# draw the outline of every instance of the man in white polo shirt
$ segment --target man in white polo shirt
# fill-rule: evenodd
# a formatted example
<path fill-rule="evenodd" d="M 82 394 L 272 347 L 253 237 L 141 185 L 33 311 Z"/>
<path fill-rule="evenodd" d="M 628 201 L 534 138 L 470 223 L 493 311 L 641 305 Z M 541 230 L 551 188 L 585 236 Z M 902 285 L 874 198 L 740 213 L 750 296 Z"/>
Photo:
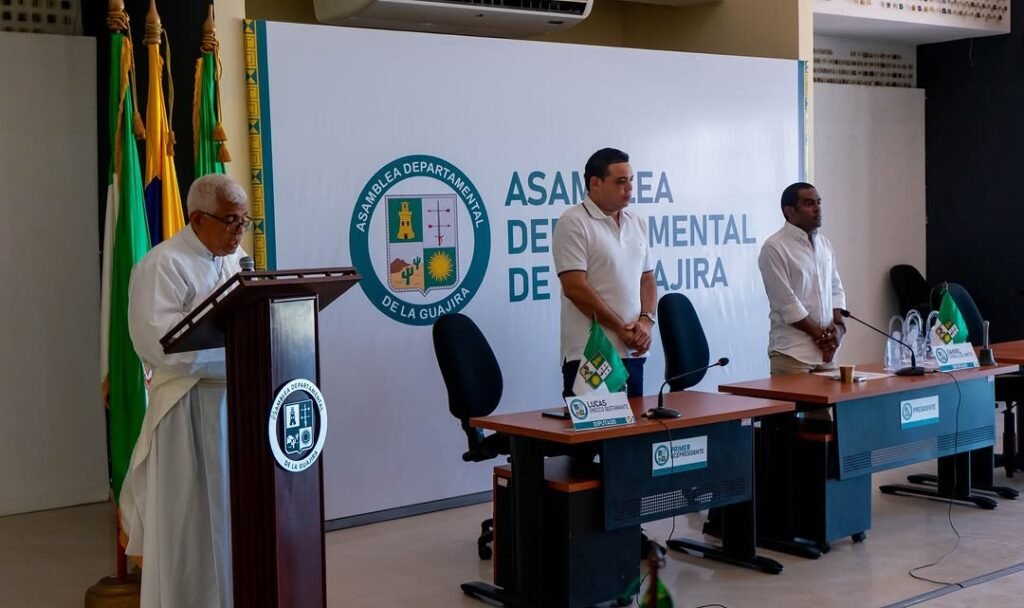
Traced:
<path fill-rule="evenodd" d="M 787 187 L 781 196 L 781 207 L 787 223 L 780 230 L 764 241 L 758 262 L 770 306 L 769 358 L 772 375 L 789 375 L 834 368 L 834 358 L 846 330 L 839 310 L 846 307 L 845 294 L 831 243 L 819 230 L 822 224 L 821 198 L 812 184 L 800 182 Z"/>
<path fill-rule="evenodd" d="M 627 392 L 629 396 L 643 395 L 643 367 L 651 342 L 657 295 L 648 243 L 647 220 L 628 209 L 632 193 L 634 175 L 627 153 L 611 148 L 604 148 L 594 153 L 586 163 L 584 175 L 587 191 L 584 201 L 563 213 L 556 225 L 552 242 L 555 266 L 562 287 L 561 310 L 561 351 L 563 367 L 564 395 L 570 396 L 590 330 L 592 318 L 598 321 L 622 358 L 628 373 Z"/>

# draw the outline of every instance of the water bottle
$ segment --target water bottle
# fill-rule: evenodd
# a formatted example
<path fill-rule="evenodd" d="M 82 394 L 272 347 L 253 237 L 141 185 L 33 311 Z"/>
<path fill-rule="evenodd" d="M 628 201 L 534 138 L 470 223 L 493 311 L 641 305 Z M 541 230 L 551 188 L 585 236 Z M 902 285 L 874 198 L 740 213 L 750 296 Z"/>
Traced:
<path fill-rule="evenodd" d="M 892 338 L 885 341 L 884 362 L 885 371 L 894 371 L 902 368 L 902 347 L 896 340 L 902 339 L 902 332 L 904 321 L 902 317 L 896 315 L 891 318 L 888 327 L 888 335 Z"/>
<path fill-rule="evenodd" d="M 932 348 L 932 337 L 935 326 L 938 322 L 939 315 L 938 311 L 931 311 L 927 317 L 924 328 L 923 342 L 924 346 L 925 362 L 934 361 L 934 352 Z"/>
<path fill-rule="evenodd" d="M 921 350 L 921 330 L 922 322 L 921 317 L 918 311 L 912 309 L 907 315 L 904 324 L 904 341 L 910 347 L 902 349 L 902 357 L 904 366 L 909 366 L 914 359 L 923 357 Z"/>

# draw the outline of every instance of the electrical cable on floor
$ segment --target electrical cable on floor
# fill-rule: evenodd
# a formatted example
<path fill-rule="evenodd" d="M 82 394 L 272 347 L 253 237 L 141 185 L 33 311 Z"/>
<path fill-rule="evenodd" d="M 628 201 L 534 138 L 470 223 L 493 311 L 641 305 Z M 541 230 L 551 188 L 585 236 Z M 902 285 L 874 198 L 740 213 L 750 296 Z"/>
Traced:
<path fill-rule="evenodd" d="M 660 423 L 668 435 L 669 443 L 669 450 L 671 462 L 671 468 L 674 469 L 674 453 L 672 449 L 672 435 L 670 430 L 663 420 L 655 418 L 649 418 Z M 648 575 L 645 573 L 641 578 L 636 591 L 633 597 L 633 603 L 640 607 L 640 598 L 642 594 L 642 590 L 643 584 Z M 672 516 L 672 526 L 668 538 L 671 539 L 675 530 L 675 515 Z M 653 545 L 657 543 L 648 537 L 648 541 Z M 641 555 L 642 561 L 647 556 Z M 657 549 L 651 549 L 657 552 Z"/>
<path fill-rule="evenodd" d="M 670 471 L 674 471 L 675 467 L 675 455 L 671 430 L 667 425 L 663 419 L 655 419 L 665 430 L 667 434 L 669 442 L 670 464 Z M 673 514 L 671 528 L 666 543 L 674 537 L 676 526 L 676 521 L 677 515 Z M 727 608 L 729 607 L 716 603 L 712 603 L 699 606 L 695 608 Z M 682 500 L 683 494 L 682 482 L 681 479 L 678 489 L 680 500 Z M 639 592 L 637 598 L 637 605 L 639 605 Z"/>
<path fill-rule="evenodd" d="M 916 567 L 908 571 L 908 575 L 915 579 L 941 585 L 953 585 L 963 588 L 962 584 L 954 582 L 934 580 L 914 574 L 919 570 L 936 566 L 957 549 L 961 540 L 961 536 L 954 524 L 951 513 L 955 498 L 955 492 L 957 485 L 957 467 L 953 465 L 953 482 L 948 502 L 947 517 L 950 527 L 956 536 L 956 542 L 951 549 L 934 562 Z M 959 417 L 962 400 L 962 393 L 957 378 L 951 372 L 939 372 L 947 375 L 952 379 L 957 390 L 958 396 L 955 417 L 954 450 L 956 452 L 959 442 Z"/>
<path fill-rule="evenodd" d="M 670 475 L 674 475 L 675 465 L 675 455 L 673 447 L 673 439 L 671 431 L 663 419 L 654 418 L 665 430 L 667 434 L 669 442 L 670 466 Z M 670 531 L 666 540 L 666 547 L 667 545 L 667 541 L 672 539 L 674 535 L 676 527 L 676 515 L 673 514 L 672 519 L 672 523 Z M 681 499 L 683 490 L 680 482 L 680 486 L 678 490 Z"/>

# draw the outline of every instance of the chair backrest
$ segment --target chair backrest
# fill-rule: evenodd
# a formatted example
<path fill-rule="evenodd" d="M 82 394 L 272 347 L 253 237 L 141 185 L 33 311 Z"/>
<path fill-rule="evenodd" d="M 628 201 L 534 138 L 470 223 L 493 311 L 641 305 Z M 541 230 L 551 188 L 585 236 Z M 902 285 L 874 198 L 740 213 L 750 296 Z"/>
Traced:
<path fill-rule="evenodd" d="M 496 409 L 502 396 L 503 382 L 501 371 L 492 349 L 477 325 L 468 317 L 460 313 L 442 315 L 433 326 L 433 340 L 435 355 L 448 393 L 449 411 L 465 425 L 469 418 L 489 415 Z"/>
<path fill-rule="evenodd" d="M 669 293 L 662 297 L 658 304 L 658 324 L 665 357 L 665 379 L 709 365 L 710 356 L 707 340 L 699 318 L 690 300 L 682 293 Z M 669 383 L 670 389 L 674 391 L 683 390 L 699 383 L 707 371 L 700 371 Z"/>
<path fill-rule="evenodd" d="M 889 272 L 891 283 L 895 292 L 901 316 L 905 316 L 912 308 L 918 308 L 929 303 L 929 287 L 926 281 L 919 271 L 913 265 L 901 264 L 892 267 Z M 927 316 L 928 310 L 919 311 L 923 315 Z"/>
<path fill-rule="evenodd" d="M 961 284 L 949 282 L 948 286 L 949 292 L 961 314 L 967 327 L 968 333 L 968 339 L 972 344 L 980 346 L 983 340 L 983 327 L 984 319 L 974 299 Z M 934 310 L 939 310 L 941 303 L 942 291 L 941 284 L 931 291 L 931 305 Z"/>

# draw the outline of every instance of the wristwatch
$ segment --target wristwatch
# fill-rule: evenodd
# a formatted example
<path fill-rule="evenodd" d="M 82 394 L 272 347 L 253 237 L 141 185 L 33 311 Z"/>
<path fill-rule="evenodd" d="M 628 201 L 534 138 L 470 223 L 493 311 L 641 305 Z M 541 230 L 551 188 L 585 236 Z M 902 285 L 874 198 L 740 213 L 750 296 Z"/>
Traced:
<path fill-rule="evenodd" d="M 656 325 L 656 319 L 654 314 L 649 312 L 641 312 L 639 315 L 640 318 L 647 318 L 651 323 L 652 327 Z"/>

